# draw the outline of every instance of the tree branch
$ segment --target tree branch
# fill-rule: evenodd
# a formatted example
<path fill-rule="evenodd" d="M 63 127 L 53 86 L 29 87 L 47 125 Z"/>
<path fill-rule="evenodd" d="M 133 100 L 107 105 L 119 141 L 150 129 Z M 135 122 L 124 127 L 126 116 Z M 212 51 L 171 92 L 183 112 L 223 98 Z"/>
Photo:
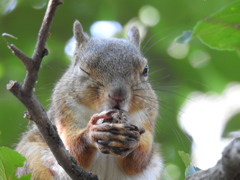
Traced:
<path fill-rule="evenodd" d="M 216 166 L 207 170 L 201 171 L 198 172 L 185 179 L 188 180 L 236 180 L 240 179 L 240 138 L 237 138 L 229 144 L 224 150 L 223 153 L 221 161 L 220 159 Z"/>
<path fill-rule="evenodd" d="M 49 30 L 55 13 L 58 6 L 63 3 L 59 0 L 50 0 L 38 35 L 38 38 L 32 58 L 27 57 L 24 53 L 15 46 L 11 44 L 7 43 L 8 46 L 12 51 L 23 63 L 27 70 L 25 78 L 23 83 L 12 81 L 7 85 L 7 89 L 17 97 L 24 105 L 28 111 L 24 116 L 35 122 L 45 140 L 58 162 L 64 169 L 72 179 L 77 180 L 81 179 L 84 180 L 97 180 L 97 176 L 91 174 L 85 171 L 78 165 L 76 161 L 69 153 L 65 148 L 63 143 L 58 134 L 56 128 L 47 117 L 47 114 L 42 106 L 33 92 L 34 86 L 38 78 L 38 73 L 40 66 L 43 57 L 47 55 L 48 53 L 47 49 L 45 48 L 47 39 L 49 35 Z"/>

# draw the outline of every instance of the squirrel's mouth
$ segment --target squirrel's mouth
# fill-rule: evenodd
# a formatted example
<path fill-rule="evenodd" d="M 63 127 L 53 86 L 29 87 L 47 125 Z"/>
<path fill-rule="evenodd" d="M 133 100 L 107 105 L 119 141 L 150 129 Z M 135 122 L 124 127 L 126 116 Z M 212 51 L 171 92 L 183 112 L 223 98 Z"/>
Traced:
<path fill-rule="evenodd" d="M 126 111 L 130 110 L 128 108 L 128 104 L 124 101 L 120 101 L 114 104 L 111 104 L 110 108 L 111 107 L 113 109 L 121 110 Z"/>
<path fill-rule="evenodd" d="M 121 110 L 120 105 L 118 104 L 114 106 L 113 109 L 116 109 Z"/>
<path fill-rule="evenodd" d="M 100 110 L 108 110 L 112 109 L 121 110 L 128 112 L 129 108 L 129 106 L 128 99 L 124 97 L 124 99 L 122 96 L 118 96 L 114 95 L 115 96 L 108 95 L 104 102 L 100 107 Z"/>
<path fill-rule="evenodd" d="M 109 105 L 104 106 L 100 109 L 100 113 L 102 111 L 112 110 L 111 109 L 113 110 L 122 111 L 128 112 L 128 110 L 127 106 L 121 106 L 121 104 L 117 104 L 113 105 L 115 106 L 111 105 L 107 104 Z"/>

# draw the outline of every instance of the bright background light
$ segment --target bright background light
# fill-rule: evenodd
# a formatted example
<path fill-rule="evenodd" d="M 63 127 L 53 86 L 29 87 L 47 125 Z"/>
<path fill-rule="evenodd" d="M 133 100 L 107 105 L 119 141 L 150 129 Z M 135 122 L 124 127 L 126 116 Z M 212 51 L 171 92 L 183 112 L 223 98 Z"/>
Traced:
<path fill-rule="evenodd" d="M 115 21 L 99 21 L 95 22 L 91 25 L 90 30 L 91 35 L 94 37 L 107 38 L 112 37 L 117 34 L 117 33 L 121 31 L 122 27 L 121 24 Z"/>
<path fill-rule="evenodd" d="M 232 141 L 232 138 L 222 138 L 222 134 L 224 130 L 226 124 L 229 119 L 236 114 L 240 112 L 240 84 L 230 84 L 220 96 L 214 93 L 209 93 L 205 94 L 200 92 L 194 92 L 189 95 L 188 99 L 183 106 L 179 115 L 179 122 L 182 127 L 188 134 L 192 136 L 193 140 L 192 151 L 192 156 L 193 164 L 198 167 L 202 169 L 206 169 L 216 165 L 217 161 L 221 158 L 221 154 L 224 148 L 228 144 Z"/>
<path fill-rule="evenodd" d="M 139 18 L 142 23 L 147 26 L 155 26 L 160 20 L 160 14 L 158 10 L 155 7 L 148 5 L 144 6 L 139 10 Z"/>
<path fill-rule="evenodd" d="M 172 57 L 176 59 L 181 59 L 185 58 L 188 54 L 189 50 L 189 46 L 186 42 L 186 44 L 182 44 L 175 42 L 173 42 L 169 47 L 167 50 L 168 54 Z"/>
<path fill-rule="evenodd" d="M 76 46 L 76 42 L 74 37 L 71 37 L 67 42 L 64 50 L 66 54 L 70 57 L 72 57 L 74 53 Z"/>
<path fill-rule="evenodd" d="M 13 11 L 15 8 L 17 4 L 17 0 L 1 0 L 0 5 L 0 9 L 2 13 L 3 14 L 7 14 Z"/>

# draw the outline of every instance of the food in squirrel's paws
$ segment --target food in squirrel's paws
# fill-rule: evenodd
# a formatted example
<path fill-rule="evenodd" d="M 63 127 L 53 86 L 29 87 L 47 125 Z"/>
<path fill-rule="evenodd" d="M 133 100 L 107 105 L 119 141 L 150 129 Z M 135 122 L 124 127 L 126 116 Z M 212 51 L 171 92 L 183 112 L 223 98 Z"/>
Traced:
<path fill-rule="evenodd" d="M 110 114 L 111 118 L 107 119 L 103 119 L 103 118 L 98 120 L 97 124 L 106 123 L 113 123 L 124 124 L 128 124 L 132 121 L 130 121 L 130 116 L 128 112 L 124 110 L 120 109 L 121 110 L 117 109 L 110 109 L 109 111 L 108 109 L 106 114 Z M 145 131 L 145 129 L 140 127 L 139 126 L 138 130 L 140 134 L 144 133 Z"/>
<path fill-rule="evenodd" d="M 108 110 L 107 113 L 110 114 L 111 114 L 112 118 L 106 119 L 101 119 L 102 122 L 100 123 L 106 123 L 104 122 L 113 123 L 120 123 L 120 124 L 129 122 L 130 117 L 127 111 L 116 109 L 110 109 L 112 110 Z"/>

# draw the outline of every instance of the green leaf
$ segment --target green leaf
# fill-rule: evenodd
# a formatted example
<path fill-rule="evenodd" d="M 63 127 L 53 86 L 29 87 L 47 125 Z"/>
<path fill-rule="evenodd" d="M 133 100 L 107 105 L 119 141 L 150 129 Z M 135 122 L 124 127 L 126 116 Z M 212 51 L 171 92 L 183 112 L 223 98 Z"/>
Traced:
<path fill-rule="evenodd" d="M 191 165 L 191 159 L 189 154 L 184 152 L 185 151 L 178 151 L 179 154 L 182 159 L 183 163 L 184 161 L 185 167 L 187 167 Z"/>
<path fill-rule="evenodd" d="M 178 151 L 179 154 L 182 159 L 182 160 L 184 163 L 186 168 L 185 171 L 185 177 L 189 177 L 188 176 L 193 174 L 200 170 L 202 170 L 198 168 L 193 166 L 191 163 L 191 159 L 189 154 L 182 151 Z"/>
<path fill-rule="evenodd" d="M 27 159 L 21 155 L 17 152 L 10 149 L 6 147 L 0 147 L 0 179 L 7 180 L 18 179 L 15 175 L 17 166 L 18 167 L 22 167 L 24 165 L 24 161 Z M 32 177 L 31 176 L 27 175 L 19 179 L 28 180 Z"/>
<path fill-rule="evenodd" d="M 218 12 L 213 14 L 210 16 L 201 21 L 194 27 L 194 31 L 193 35 L 198 37 L 202 42 L 212 48 L 220 50 L 234 50 L 239 51 L 240 49 L 240 2 L 238 1 L 227 6 Z"/>
<path fill-rule="evenodd" d="M 197 172 L 198 171 L 202 170 L 198 168 L 193 166 L 194 165 L 190 165 L 190 166 L 186 168 L 185 173 L 185 177 L 187 177 Z"/>
<path fill-rule="evenodd" d="M 0 158 L 0 180 L 6 180 L 7 179 L 4 171 L 4 167 L 2 162 Z"/>

